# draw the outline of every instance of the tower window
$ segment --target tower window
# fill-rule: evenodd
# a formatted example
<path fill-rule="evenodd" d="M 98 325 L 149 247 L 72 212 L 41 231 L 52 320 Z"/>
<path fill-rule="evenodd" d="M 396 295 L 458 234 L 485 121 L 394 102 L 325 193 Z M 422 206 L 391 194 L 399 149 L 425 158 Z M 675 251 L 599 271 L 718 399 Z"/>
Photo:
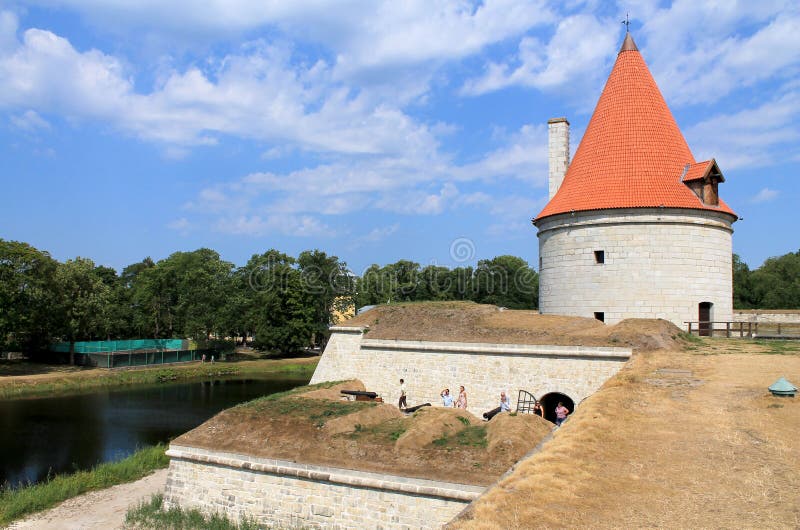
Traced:
<path fill-rule="evenodd" d="M 605 260 L 605 255 L 603 250 L 595 250 L 594 253 L 595 260 L 597 264 L 604 264 Z"/>
<path fill-rule="evenodd" d="M 604 312 L 594 312 L 594 318 L 599 321 L 602 322 L 604 322 Z"/>

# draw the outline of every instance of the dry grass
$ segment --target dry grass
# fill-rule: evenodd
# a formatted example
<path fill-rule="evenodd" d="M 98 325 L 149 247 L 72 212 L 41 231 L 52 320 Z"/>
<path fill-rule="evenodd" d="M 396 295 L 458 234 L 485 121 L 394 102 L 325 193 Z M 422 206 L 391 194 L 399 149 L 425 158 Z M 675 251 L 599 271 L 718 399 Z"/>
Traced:
<path fill-rule="evenodd" d="M 617 528 L 663 527 L 668 528 L 798 528 L 800 519 L 800 398 L 773 398 L 765 389 L 781 375 L 797 384 L 800 380 L 800 343 L 773 344 L 734 340 L 704 339 L 683 352 L 658 351 L 636 355 L 627 368 L 581 405 L 574 415 L 538 453 L 518 465 L 514 472 L 472 505 L 468 513 L 450 525 L 457 529 L 580 527 Z"/>
<path fill-rule="evenodd" d="M 632 319 L 623 321 L 614 326 L 607 326 L 592 318 L 544 315 L 532 310 L 499 310 L 496 306 L 476 304 L 471 302 L 425 302 L 421 303 L 404 303 L 379 306 L 341 324 L 347 326 L 369 326 L 366 338 L 409 340 L 520 344 L 611 346 L 630 347 L 637 350 L 672 349 L 680 348 L 684 342 L 679 329 L 671 323 L 664 320 Z"/>
<path fill-rule="evenodd" d="M 176 439 L 175 444 L 215 449 L 229 452 L 315 464 L 461 483 L 490 485 L 551 431 L 552 424 L 538 417 L 501 414 L 487 424 L 466 411 L 450 408 L 426 407 L 406 417 L 394 405 L 339 400 L 338 391 L 343 388 L 356 389 L 364 388 L 358 380 L 344 383 L 324 383 L 305 390 L 292 391 L 281 396 L 270 396 L 224 411 L 202 425 Z"/>

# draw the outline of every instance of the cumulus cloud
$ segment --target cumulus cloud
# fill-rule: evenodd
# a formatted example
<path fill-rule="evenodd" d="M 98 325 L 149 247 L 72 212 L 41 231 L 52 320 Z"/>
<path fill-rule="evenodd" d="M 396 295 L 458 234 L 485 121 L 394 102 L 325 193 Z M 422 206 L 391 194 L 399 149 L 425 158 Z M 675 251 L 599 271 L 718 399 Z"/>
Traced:
<path fill-rule="evenodd" d="M 700 3 L 687 0 L 678 0 L 668 7 L 656 10 L 646 21 L 642 33 L 646 38 L 647 45 L 643 52 L 659 85 L 671 103 L 679 105 L 716 102 L 733 91 L 770 79 L 793 79 L 800 70 L 800 40 L 796 37 L 800 29 L 800 9 L 795 2 L 778 1 L 748 2 L 716 2 Z"/>
<path fill-rule="evenodd" d="M 318 219 L 309 215 L 296 216 L 286 215 L 243 215 L 239 216 L 225 217 L 218 220 L 214 226 L 216 231 L 227 234 L 249 236 L 284 235 L 299 237 L 328 236 L 333 235 L 333 230 Z"/>
<path fill-rule="evenodd" d="M 686 130 L 686 136 L 699 160 L 715 157 L 720 163 L 723 171 L 734 168 L 767 166 L 782 160 L 791 159 L 800 155 L 800 88 L 790 86 L 784 93 L 758 106 L 747 108 L 728 114 L 718 114 L 700 122 Z"/>
<path fill-rule="evenodd" d="M 756 195 L 751 198 L 750 202 L 755 203 L 762 203 L 771 201 L 778 197 L 780 193 L 779 191 L 764 187 Z"/>
<path fill-rule="evenodd" d="M 576 83 L 583 87 L 599 78 L 607 70 L 603 67 L 613 56 L 619 32 L 616 26 L 589 14 L 568 16 L 559 23 L 551 40 L 546 44 L 533 37 L 525 37 L 520 42 L 516 56 L 509 62 L 498 63 L 490 62 L 486 65 L 484 75 L 467 81 L 462 88 L 463 94 L 478 95 L 511 86 L 525 86 L 548 90 Z"/>
<path fill-rule="evenodd" d="M 402 156 L 340 157 L 332 162 L 287 172 L 256 172 L 230 182 L 203 189 L 185 207 L 196 215 L 214 217 L 216 230 L 238 234 L 262 234 L 272 230 L 291 232 L 297 227 L 277 225 L 275 219 L 320 219 L 324 216 L 339 216 L 361 211 L 377 210 L 402 215 L 439 215 L 448 211 L 480 208 L 495 216 L 526 222 L 535 212 L 531 200 L 506 195 L 505 186 L 513 182 L 525 186 L 544 186 L 547 174 L 546 127 L 525 125 L 516 132 L 497 134 L 498 146 L 471 163 L 459 164 L 444 156 Z M 490 182 L 499 184 L 489 189 L 477 191 L 471 189 L 476 182 Z M 238 216 L 230 217 L 230 211 L 237 212 Z M 312 224 L 307 231 L 315 231 Z M 372 236 L 364 241 L 375 241 Z"/>
<path fill-rule="evenodd" d="M 373 228 L 369 233 L 359 238 L 359 242 L 378 242 L 383 240 L 396 233 L 399 229 L 399 224 L 396 223 L 391 225 L 387 226 Z"/>
<path fill-rule="evenodd" d="M 293 39 L 320 43 L 332 50 L 342 71 L 352 72 L 376 67 L 383 69 L 389 64 L 408 64 L 462 57 L 475 52 L 488 45 L 520 34 L 533 26 L 551 21 L 555 18 L 554 12 L 544 0 L 487 0 L 478 4 L 456 0 L 408 0 L 401 2 L 387 0 L 339 1 L 313 0 L 289 2 L 265 2 L 261 0 L 214 0 L 203 3 L 202 10 L 191 0 L 175 0 L 170 2 L 118 0 L 48 0 L 47 5 L 58 4 L 78 11 L 101 28 L 129 32 L 134 31 L 160 34 L 166 38 L 178 36 L 191 40 L 200 37 L 205 40 L 266 28 L 274 28 Z"/>
<path fill-rule="evenodd" d="M 209 72 L 194 66 L 167 74 L 151 92 L 138 93 L 122 61 L 96 50 L 78 51 L 65 39 L 49 31 L 29 28 L 16 48 L 0 53 L 0 107 L 15 108 L 23 105 L 45 112 L 53 112 L 77 119 L 97 119 L 144 139 L 173 147 L 214 145 L 222 134 L 273 142 L 285 142 L 312 151 L 364 154 L 435 150 L 436 140 L 425 124 L 418 123 L 390 103 L 373 101 L 370 97 L 331 80 L 331 67 L 320 61 L 311 65 L 293 64 L 290 51 L 284 47 L 257 42 L 248 46 L 244 53 L 227 55 Z"/>
<path fill-rule="evenodd" d="M 31 133 L 42 130 L 48 130 L 52 127 L 49 122 L 43 118 L 36 112 L 32 110 L 27 110 L 23 114 L 11 116 L 10 120 L 12 125 L 16 128 L 22 131 Z"/>

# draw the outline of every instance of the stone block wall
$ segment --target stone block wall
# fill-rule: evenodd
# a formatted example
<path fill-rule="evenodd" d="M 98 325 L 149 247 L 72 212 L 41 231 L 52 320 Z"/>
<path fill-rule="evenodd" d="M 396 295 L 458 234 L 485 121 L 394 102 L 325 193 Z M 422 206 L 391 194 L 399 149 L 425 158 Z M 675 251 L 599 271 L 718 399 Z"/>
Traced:
<path fill-rule="evenodd" d="M 800 324 L 800 310 L 735 310 L 733 316 L 733 321 L 738 322 L 779 323 L 796 324 Z"/>
<path fill-rule="evenodd" d="M 620 369 L 630 357 L 632 350 L 624 348 L 433 342 L 369 339 L 369 334 L 363 335 L 364 328 L 333 327 L 331 337 L 310 383 L 359 378 L 368 390 L 376 392 L 387 402 L 396 403 L 399 398 L 399 378 L 405 379 L 409 406 L 429 402 L 434 405 L 441 405 L 440 391 L 447 386 L 456 397 L 459 385 L 465 385 L 468 396 L 468 410 L 477 416 L 499 405 L 499 391 L 510 391 L 512 407 L 516 406 L 517 390 L 524 389 L 539 398 L 552 391 L 568 395 L 576 404 L 593 393 Z"/>
<path fill-rule="evenodd" d="M 482 493 L 484 487 L 440 482 L 274 460 L 189 447 L 171 445 L 167 455 L 171 458 L 165 492 L 165 507 L 179 506 L 185 509 L 197 509 L 206 514 L 221 513 L 236 521 L 249 517 L 269 527 L 284 528 L 328 528 L 332 529 L 403 528 L 440 528 Z"/>
<path fill-rule="evenodd" d="M 579 212 L 549 217 L 539 222 L 540 274 L 539 308 L 541 313 L 593 317 L 595 312 L 603 312 L 606 323 L 613 324 L 625 318 L 664 318 L 685 329 L 684 321 L 698 321 L 700 302 L 712 302 L 711 320 L 727 321 L 732 319 L 732 218 L 722 213 L 662 208 L 609 210 L 594 212 Z M 594 251 L 604 251 L 604 264 L 597 263 Z"/>

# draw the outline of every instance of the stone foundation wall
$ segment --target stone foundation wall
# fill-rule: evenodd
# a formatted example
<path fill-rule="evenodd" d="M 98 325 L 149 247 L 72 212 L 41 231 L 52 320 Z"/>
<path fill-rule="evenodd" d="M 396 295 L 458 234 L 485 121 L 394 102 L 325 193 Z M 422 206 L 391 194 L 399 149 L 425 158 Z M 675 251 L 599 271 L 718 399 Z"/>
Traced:
<path fill-rule="evenodd" d="M 281 461 L 172 445 L 166 454 L 171 458 L 165 492 L 165 507 L 179 506 L 185 509 L 195 508 L 207 514 L 221 512 L 237 522 L 248 516 L 269 527 L 286 528 L 421 528 L 439 528 L 454 517 L 485 490 L 480 486 L 455 484 Z"/>
<path fill-rule="evenodd" d="M 735 310 L 733 316 L 733 320 L 737 322 L 781 323 L 800 324 L 800 310 Z"/>
<path fill-rule="evenodd" d="M 446 387 L 457 397 L 459 385 L 465 385 L 468 396 L 468 410 L 477 415 L 498 406 L 500 391 L 508 390 L 515 408 L 518 389 L 526 390 L 539 398 L 552 391 L 568 395 L 576 404 L 593 393 L 620 369 L 630 357 L 632 351 L 627 348 L 496 344 L 409 341 L 369 339 L 360 327 L 333 327 L 331 337 L 310 383 L 351 379 L 360 379 L 367 389 L 379 393 L 388 403 L 396 403 L 399 398 L 399 378 L 405 379 L 409 406 L 429 402 L 434 405 L 441 404 L 440 391 Z"/>

